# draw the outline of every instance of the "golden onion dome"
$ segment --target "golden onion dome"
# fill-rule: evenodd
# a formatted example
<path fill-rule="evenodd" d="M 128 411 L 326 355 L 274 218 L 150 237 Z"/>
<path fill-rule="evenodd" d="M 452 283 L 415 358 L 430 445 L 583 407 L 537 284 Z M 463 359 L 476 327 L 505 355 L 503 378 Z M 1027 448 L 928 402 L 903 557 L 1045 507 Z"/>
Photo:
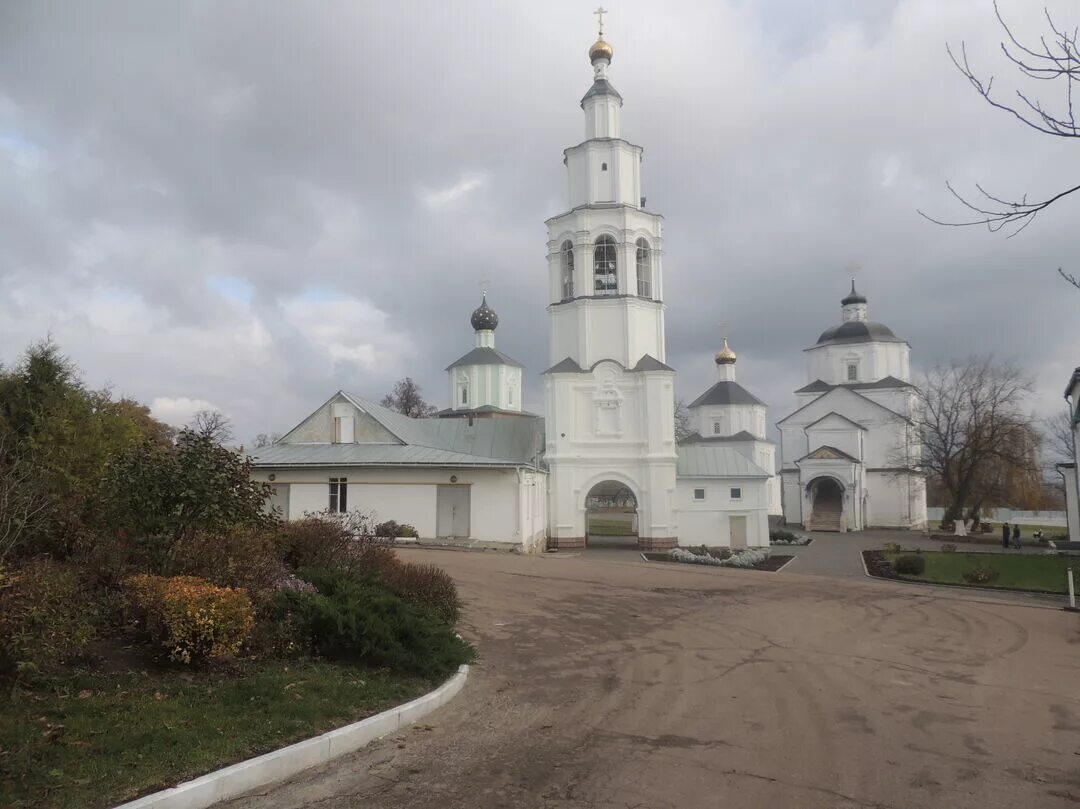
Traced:
<path fill-rule="evenodd" d="M 611 45 L 600 37 L 589 50 L 589 55 L 590 61 L 594 63 L 599 59 L 605 59 L 610 62 L 613 54 L 613 50 Z"/>
<path fill-rule="evenodd" d="M 717 365 L 721 365 L 734 364 L 737 359 L 736 353 L 729 348 L 726 336 L 723 340 L 723 345 L 720 351 L 717 352 L 715 356 L 715 361 Z"/>

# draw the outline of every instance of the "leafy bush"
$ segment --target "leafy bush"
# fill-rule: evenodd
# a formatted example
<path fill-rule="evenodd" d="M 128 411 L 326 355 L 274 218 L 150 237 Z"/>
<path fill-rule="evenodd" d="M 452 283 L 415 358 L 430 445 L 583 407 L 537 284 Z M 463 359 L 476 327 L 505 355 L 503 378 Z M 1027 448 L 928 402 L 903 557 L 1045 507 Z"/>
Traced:
<path fill-rule="evenodd" d="M 992 583 L 998 577 L 998 571 L 981 564 L 979 564 L 974 567 L 963 572 L 962 576 L 967 583 L 975 585 L 984 585 Z"/>
<path fill-rule="evenodd" d="M 127 579 L 127 587 L 134 615 L 150 639 L 168 650 L 169 659 L 187 664 L 230 657 L 236 654 L 251 635 L 254 628 L 254 608 L 245 590 L 219 587 L 197 577 L 180 576 L 167 578 L 142 574 Z"/>
<path fill-rule="evenodd" d="M 88 643 L 96 637 L 96 611 L 88 601 L 83 585 L 73 569 L 45 559 L 36 559 L 13 571 L 6 572 L 0 565 L 0 679 L 10 679 L 21 673 L 44 671 L 77 658 L 83 654 Z"/>
<path fill-rule="evenodd" d="M 460 604 L 455 583 L 447 573 L 434 565 L 410 563 L 399 563 L 383 570 L 382 579 L 393 592 L 408 601 L 428 608 L 450 625 L 456 623 L 459 614 Z"/>
<path fill-rule="evenodd" d="M 276 618 L 295 620 L 313 651 L 327 658 L 388 667 L 427 676 L 444 675 L 472 658 L 472 649 L 454 633 L 453 629 L 430 610 L 407 602 L 371 577 L 361 578 L 339 570 L 304 570 L 301 574 L 317 588 L 317 593 L 306 593 L 290 590 L 280 592 L 275 601 Z"/>
<path fill-rule="evenodd" d="M 397 537 L 409 537 L 418 538 L 419 534 L 416 528 L 408 524 L 400 524 L 393 520 L 389 520 L 375 525 L 374 532 L 375 536 L 392 538 Z"/>
<path fill-rule="evenodd" d="M 885 553 L 890 554 L 897 554 L 901 552 L 902 548 L 898 543 L 886 543 L 884 546 Z"/>
<path fill-rule="evenodd" d="M 907 575 L 922 575 L 925 569 L 925 560 L 921 555 L 913 554 L 906 554 L 896 558 L 893 564 L 895 569 L 898 574 Z"/>
<path fill-rule="evenodd" d="M 244 589 L 258 607 L 265 605 L 290 574 L 279 557 L 279 548 L 274 531 L 257 527 L 242 525 L 219 531 L 198 533 L 175 544 L 170 552 L 169 573 L 202 578 L 218 586 Z"/>
<path fill-rule="evenodd" d="M 378 573 L 399 563 L 392 548 L 378 541 L 370 515 L 360 512 L 350 512 L 344 515 L 322 512 L 308 515 L 302 519 L 284 523 L 278 528 L 278 553 L 284 563 L 295 570 L 310 568 L 336 569 L 356 573 Z"/>
<path fill-rule="evenodd" d="M 944 553 L 952 553 L 956 552 L 957 548 L 956 544 L 948 543 L 943 543 L 940 550 Z"/>

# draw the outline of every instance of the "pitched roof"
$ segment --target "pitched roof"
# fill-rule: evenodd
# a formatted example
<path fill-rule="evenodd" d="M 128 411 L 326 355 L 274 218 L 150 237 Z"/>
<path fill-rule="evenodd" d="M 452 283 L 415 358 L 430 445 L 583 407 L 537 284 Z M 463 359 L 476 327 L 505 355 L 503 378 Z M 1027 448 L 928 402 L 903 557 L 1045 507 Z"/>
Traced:
<path fill-rule="evenodd" d="M 635 372 L 660 371 L 674 371 L 675 369 L 648 354 L 644 354 L 641 358 L 631 370 Z"/>
<path fill-rule="evenodd" d="M 911 419 L 861 394 L 857 391 L 853 390 L 844 386 L 833 386 L 829 391 L 822 396 L 816 398 L 797 409 L 784 418 L 777 422 L 777 425 L 782 425 L 807 408 L 820 404 L 824 399 L 839 391 L 841 391 L 857 397 L 861 400 L 869 403 L 906 422 L 911 423 Z"/>
<path fill-rule="evenodd" d="M 610 82 L 605 79 L 596 79 L 581 101 L 582 105 L 586 99 L 599 95 L 611 95 L 622 101 L 622 97 Z"/>
<path fill-rule="evenodd" d="M 677 477 L 755 478 L 769 478 L 770 474 L 731 447 L 701 444 L 681 445 L 677 448 Z"/>
<path fill-rule="evenodd" d="M 294 443 L 283 441 L 251 452 L 255 466 L 367 464 L 372 465 L 518 465 L 535 463 L 543 446 L 544 421 L 540 418 L 476 419 L 470 424 L 468 419 L 427 418 L 421 419 L 410 418 L 361 397 L 341 391 L 337 393 L 379 423 L 401 443 Z"/>
<path fill-rule="evenodd" d="M 861 463 L 858 459 L 843 451 L 835 447 L 827 445 L 822 445 L 811 452 L 794 462 L 797 464 L 802 461 L 810 459 L 813 460 L 847 460 L 857 463 Z M 814 457 L 820 454 L 826 455 L 832 453 L 842 457 L 837 458 L 819 457 Z"/>
<path fill-rule="evenodd" d="M 795 391 L 795 393 L 825 392 L 836 387 L 841 387 L 853 390 L 886 389 L 894 388 L 915 387 L 912 383 L 906 382 L 890 375 L 873 382 L 833 384 L 827 383 L 819 379 Z"/>
<path fill-rule="evenodd" d="M 688 406 L 691 408 L 708 405 L 760 405 L 764 407 L 764 403 L 735 381 L 719 381 Z"/>
<path fill-rule="evenodd" d="M 831 411 L 818 419 L 806 425 L 804 429 L 808 430 L 828 418 L 832 417 L 836 417 L 845 421 L 857 428 L 861 430 L 868 430 L 864 426 L 848 417 L 841 414 L 835 411 Z"/>
<path fill-rule="evenodd" d="M 517 367 L 523 367 L 520 363 L 501 352 L 491 347 L 476 347 L 447 367 L 445 371 L 459 366 L 478 365 L 507 365 Z"/>
<path fill-rule="evenodd" d="M 543 374 L 564 373 L 585 373 L 584 369 L 575 361 L 568 356 L 555 365 L 543 372 Z"/>

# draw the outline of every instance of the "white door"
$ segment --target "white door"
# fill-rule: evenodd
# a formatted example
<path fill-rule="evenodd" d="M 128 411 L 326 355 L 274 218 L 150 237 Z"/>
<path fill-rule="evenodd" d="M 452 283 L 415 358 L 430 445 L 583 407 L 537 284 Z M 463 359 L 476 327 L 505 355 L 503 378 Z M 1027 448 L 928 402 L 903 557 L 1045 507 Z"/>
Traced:
<path fill-rule="evenodd" d="M 730 547 L 735 549 L 747 548 L 747 516 L 729 516 L 730 538 Z"/>
<path fill-rule="evenodd" d="M 437 537 L 467 538 L 471 535 L 470 524 L 470 486 L 438 486 L 437 493 Z"/>

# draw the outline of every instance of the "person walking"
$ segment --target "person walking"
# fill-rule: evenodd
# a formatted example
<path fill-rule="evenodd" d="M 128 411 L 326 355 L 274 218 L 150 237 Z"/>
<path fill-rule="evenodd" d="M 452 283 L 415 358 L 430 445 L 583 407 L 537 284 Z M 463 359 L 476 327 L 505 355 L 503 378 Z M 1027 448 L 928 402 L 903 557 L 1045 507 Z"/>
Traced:
<path fill-rule="evenodd" d="M 1009 547 L 1010 531 L 1008 523 L 1004 522 L 1002 526 L 1002 544 L 1004 549 L 1008 549 Z"/>
<path fill-rule="evenodd" d="M 1013 527 L 1013 543 L 1015 548 L 1019 549 L 1022 547 L 1021 542 L 1021 530 L 1019 524 L 1015 524 Z"/>

